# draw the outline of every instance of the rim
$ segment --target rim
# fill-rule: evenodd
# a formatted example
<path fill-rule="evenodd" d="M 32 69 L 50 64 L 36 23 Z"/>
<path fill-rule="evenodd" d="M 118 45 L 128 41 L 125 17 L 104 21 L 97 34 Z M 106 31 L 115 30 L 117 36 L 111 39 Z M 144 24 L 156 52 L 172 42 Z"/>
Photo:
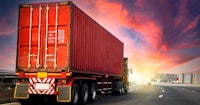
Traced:
<path fill-rule="evenodd" d="M 74 103 L 77 103 L 78 101 L 78 93 L 76 88 L 75 90 L 74 99 Z"/>
<path fill-rule="evenodd" d="M 97 91 L 93 90 L 92 98 L 95 99 L 96 97 L 96 92 Z"/>
<path fill-rule="evenodd" d="M 120 87 L 119 91 L 120 95 L 122 93 L 122 89 Z"/>
<path fill-rule="evenodd" d="M 89 91 L 85 90 L 84 95 L 84 100 L 86 101 L 88 97 L 88 92 Z"/>

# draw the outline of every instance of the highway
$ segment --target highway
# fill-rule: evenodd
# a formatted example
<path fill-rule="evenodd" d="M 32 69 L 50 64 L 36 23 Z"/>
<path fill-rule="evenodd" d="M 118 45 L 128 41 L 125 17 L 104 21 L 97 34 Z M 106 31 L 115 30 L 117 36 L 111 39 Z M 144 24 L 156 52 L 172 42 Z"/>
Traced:
<path fill-rule="evenodd" d="M 200 105 L 200 88 L 198 87 L 190 87 L 164 86 L 158 86 L 144 85 L 141 85 L 137 86 L 132 86 L 128 94 L 125 94 L 121 96 L 105 95 L 98 95 L 97 100 L 95 103 L 90 103 L 87 105 Z M 2 104 L 3 105 L 21 105 L 17 102 L 13 103 L 12 103 Z"/>

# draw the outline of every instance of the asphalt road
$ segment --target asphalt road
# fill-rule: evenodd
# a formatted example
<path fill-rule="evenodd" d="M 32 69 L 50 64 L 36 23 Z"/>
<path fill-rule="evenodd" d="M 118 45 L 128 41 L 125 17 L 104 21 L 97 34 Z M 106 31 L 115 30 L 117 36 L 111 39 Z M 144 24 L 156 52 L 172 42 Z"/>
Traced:
<path fill-rule="evenodd" d="M 144 85 L 142 86 L 135 86 L 131 87 L 130 91 L 128 94 L 120 95 L 122 96 L 104 95 L 100 95 L 97 97 L 97 101 L 94 103 L 90 103 L 87 105 L 200 105 L 200 87 L 184 87 L 166 86 L 156 86 Z M 2 104 L 3 105 L 21 105 L 17 102 L 13 103 L 12 103 Z"/>

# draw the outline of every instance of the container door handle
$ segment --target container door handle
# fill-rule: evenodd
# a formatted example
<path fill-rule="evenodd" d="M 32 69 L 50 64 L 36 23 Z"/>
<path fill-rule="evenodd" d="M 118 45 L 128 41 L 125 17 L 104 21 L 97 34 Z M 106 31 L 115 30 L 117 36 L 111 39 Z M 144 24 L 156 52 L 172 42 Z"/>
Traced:
<path fill-rule="evenodd" d="M 33 8 L 31 4 L 30 9 L 30 15 L 29 28 L 29 41 L 28 54 L 28 70 L 30 70 L 31 64 L 30 60 L 31 58 L 31 49 L 32 35 L 32 16 Z"/>
<path fill-rule="evenodd" d="M 57 65 L 57 42 L 58 38 L 57 40 L 58 28 L 58 10 L 59 8 L 57 3 L 56 6 L 56 12 L 55 25 L 55 41 L 54 54 L 55 54 L 54 57 L 54 68 L 56 71 Z"/>
<path fill-rule="evenodd" d="M 46 34 L 45 47 L 45 66 L 44 67 L 46 71 L 47 67 L 47 60 L 48 54 L 47 56 L 48 44 L 48 25 L 49 27 L 48 22 L 48 18 L 49 12 L 48 14 L 49 7 L 47 3 L 46 10 Z"/>
<path fill-rule="evenodd" d="M 41 31 L 40 33 L 41 29 L 41 14 L 42 8 L 40 4 L 39 9 L 39 14 L 38 27 L 38 52 L 37 56 L 38 54 L 36 64 L 36 68 L 39 69 L 40 65 L 40 39 L 41 33 L 40 35 Z"/>

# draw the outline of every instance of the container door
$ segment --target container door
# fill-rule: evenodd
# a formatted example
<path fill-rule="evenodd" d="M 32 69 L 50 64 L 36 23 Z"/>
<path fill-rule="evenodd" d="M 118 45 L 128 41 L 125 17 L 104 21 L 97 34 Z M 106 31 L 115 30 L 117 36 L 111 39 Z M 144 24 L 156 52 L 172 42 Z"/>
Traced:
<path fill-rule="evenodd" d="M 19 9 L 19 20 L 18 39 L 18 43 L 17 68 L 19 69 L 28 70 L 32 69 L 41 68 L 43 65 L 42 61 L 43 59 L 42 49 L 43 50 L 42 44 L 42 40 L 44 37 L 42 35 L 42 17 L 43 19 L 42 12 L 43 14 L 42 6 L 34 7 L 31 5 L 29 6 L 25 6 Z"/>
<path fill-rule="evenodd" d="M 69 6 L 65 5 L 57 5 L 59 4 L 52 5 L 48 5 L 48 3 L 45 7 L 46 11 L 44 15 L 45 19 L 45 25 L 44 42 L 44 69 L 46 70 L 57 71 L 57 69 L 66 69 L 68 65 L 69 61 L 69 49 L 70 25 L 70 10 Z"/>
<path fill-rule="evenodd" d="M 55 3 L 53 4 L 43 4 L 31 5 L 27 5 L 24 7 L 20 8 L 19 23 L 19 29 L 18 48 L 18 52 L 17 67 L 20 69 L 32 71 L 44 70 L 47 71 L 56 71 L 60 70 L 65 69 L 68 67 L 69 57 L 69 34 L 70 30 L 69 25 L 70 9 L 68 5 L 60 5 L 59 3 Z"/>

